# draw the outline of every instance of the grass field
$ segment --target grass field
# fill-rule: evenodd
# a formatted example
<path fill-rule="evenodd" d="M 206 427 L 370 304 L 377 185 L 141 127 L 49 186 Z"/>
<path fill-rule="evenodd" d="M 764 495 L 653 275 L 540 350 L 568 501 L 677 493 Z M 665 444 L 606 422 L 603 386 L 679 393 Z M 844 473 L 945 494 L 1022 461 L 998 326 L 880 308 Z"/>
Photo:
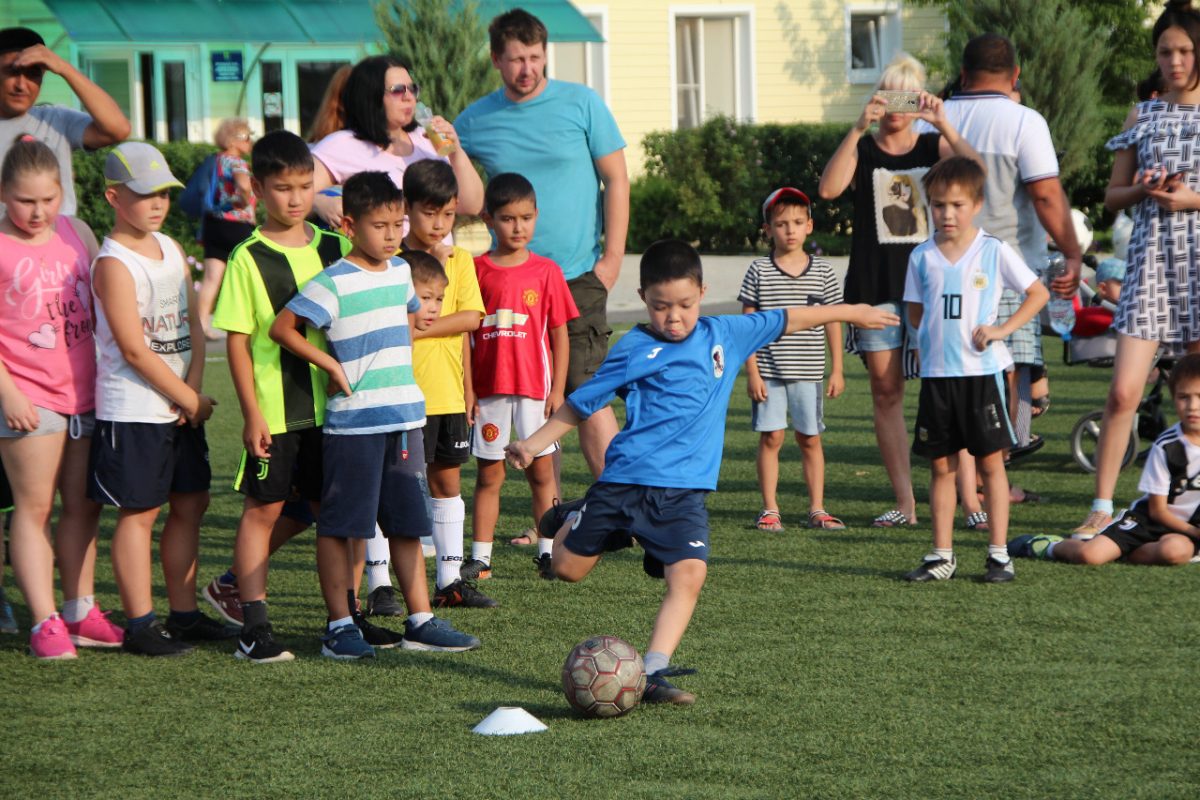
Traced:
<path fill-rule="evenodd" d="M 371 663 L 333 663 L 318 656 L 322 618 L 310 533 L 289 544 L 272 563 L 271 597 L 276 633 L 299 657 L 291 664 L 255 666 L 234 660 L 231 647 L 210 647 L 182 660 L 150 661 L 114 653 L 84 652 L 72 663 L 37 663 L 25 654 L 27 635 L 0 637 L 0 797 L 254 797 L 523 798 L 996 797 L 1189 798 L 1200 796 L 1200 759 L 1196 755 L 1198 566 L 1158 569 L 1113 565 L 1089 568 L 1020 560 L 1016 584 L 983 585 L 984 537 L 958 530 L 959 578 L 944 584 L 915 586 L 899 581 L 928 547 L 928 527 L 898 532 L 870 530 L 868 520 L 890 507 L 890 492 L 874 442 L 865 376 L 857 363 L 848 363 L 848 394 L 827 406 L 828 507 L 852 526 L 841 533 L 802 530 L 805 502 L 796 447 L 786 450 L 781 498 L 787 531 L 768 535 L 750 529 L 758 505 L 748 399 L 740 382 L 729 413 L 721 490 L 710 497 L 713 567 L 691 629 L 674 659 L 701 672 L 678 682 L 700 697 L 693 708 L 639 708 L 622 720 L 588 721 L 573 716 L 559 690 L 559 669 L 568 649 L 591 633 L 611 633 L 644 648 L 662 587 L 642 574 L 637 553 L 614 553 L 581 585 L 540 582 L 526 549 L 496 547 L 496 577 L 481 586 L 503 604 L 495 611 L 452 610 L 452 622 L 484 640 L 478 652 L 445 656 L 385 650 Z M 1110 372 L 1051 365 L 1053 409 L 1037 428 L 1050 442 L 1012 477 L 1049 498 L 1039 505 L 1014 506 L 1012 534 L 1071 528 L 1088 508 L 1092 482 L 1068 457 L 1066 437 L 1076 417 L 1100 405 Z M 202 584 L 228 565 L 240 501 L 229 489 L 241 424 L 223 360 L 210 364 L 208 384 L 222 403 L 208 430 L 216 479 L 201 552 Z M 512 738 L 475 736 L 470 728 L 499 705 L 521 705 L 550 726 L 547 733 Z M 526 527 L 527 493 L 519 474 L 509 473 L 500 535 Z M 118 608 L 106 543 L 114 518 L 104 515 L 97 591 L 103 608 Z M 564 495 L 577 496 L 588 484 L 575 441 L 567 442 Z M 1138 471 L 1123 473 L 1117 499 L 1131 499 Z M 30 622 L 9 574 L 8 583 L 24 630 Z M 919 496 L 924 503 L 927 471 L 916 463 Z M 159 581 L 157 609 L 167 611 Z"/>

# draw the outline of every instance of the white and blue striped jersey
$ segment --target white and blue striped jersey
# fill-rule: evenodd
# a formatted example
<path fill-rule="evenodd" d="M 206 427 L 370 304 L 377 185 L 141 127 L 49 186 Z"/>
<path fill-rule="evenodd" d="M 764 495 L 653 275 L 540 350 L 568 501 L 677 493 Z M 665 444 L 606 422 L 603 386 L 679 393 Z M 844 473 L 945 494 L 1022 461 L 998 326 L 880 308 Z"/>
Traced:
<path fill-rule="evenodd" d="M 420 301 L 413 289 L 409 263 L 395 256 L 383 272 L 368 271 L 343 258 L 312 278 L 287 305 L 287 309 L 325 331 L 330 352 L 343 367 L 353 394 L 338 393 L 328 399 L 323 430 L 327 434 L 368 434 L 420 428 L 425 424 L 424 397 L 414 378 L 408 314 L 420 310 Z"/>
<path fill-rule="evenodd" d="M 995 324 L 1001 293 L 1005 288 L 1021 294 L 1038 279 L 1012 247 L 981 229 L 966 252 L 957 263 L 949 263 L 932 238 L 917 246 L 910 255 L 904 295 L 904 302 L 922 304 L 924 309 L 917 335 L 921 378 L 961 377 L 997 374 L 1013 365 L 1012 357 L 1003 341 L 994 341 L 983 351 L 977 350 L 972 341 L 972 333 L 978 326 Z"/>

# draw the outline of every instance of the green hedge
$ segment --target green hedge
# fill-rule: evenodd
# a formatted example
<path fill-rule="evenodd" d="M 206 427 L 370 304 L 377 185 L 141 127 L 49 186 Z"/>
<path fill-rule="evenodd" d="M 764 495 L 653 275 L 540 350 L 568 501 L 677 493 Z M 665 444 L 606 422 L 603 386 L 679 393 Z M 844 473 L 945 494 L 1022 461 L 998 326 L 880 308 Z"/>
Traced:
<path fill-rule="evenodd" d="M 74 151 L 73 162 L 78 207 L 77 216 L 89 224 L 99 240 L 103 238 L 113 225 L 113 211 L 104 197 L 105 184 L 103 174 L 104 162 L 111 147 L 92 152 Z M 184 184 L 206 156 L 217 151 L 214 145 L 177 142 L 163 144 L 152 142 L 163 153 L 173 174 Z M 198 259 L 202 256 L 202 249 L 195 240 L 197 225 L 173 204 L 161 231 L 179 241 L 187 252 Z M 172 199 L 177 198 L 179 189 L 172 193 Z"/>
<path fill-rule="evenodd" d="M 643 141 L 646 157 L 646 172 L 631 185 L 631 216 L 628 249 L 636 253 L 658 238 L 675 237 L 691 241 L 705 252 L 743 252 L 762 248 L 760 204 L 770 191 L 786 184 L 801 188 L 814 200 L 814 241 L 828 253 L 847 254 L 854 213 L 850 190 L 834 201 L 821 201 L 816 194 L 821 172 L 848 130 L 848 124 L 744 124 L 720 116 L 695 129 L 649 133 Z M 1085 176 L 1076 175 L 1066 188 L 1074 206 L 1084 210 L 1098 228 L 1112 224 L 1102 209 L 1103 196 L 1111 171 L 1112 157 L 1101 145 L 1094 148 L 1094 168 Z M 1121 125 L 1114 111 L 1106 119 L 1115 135 Z"/>

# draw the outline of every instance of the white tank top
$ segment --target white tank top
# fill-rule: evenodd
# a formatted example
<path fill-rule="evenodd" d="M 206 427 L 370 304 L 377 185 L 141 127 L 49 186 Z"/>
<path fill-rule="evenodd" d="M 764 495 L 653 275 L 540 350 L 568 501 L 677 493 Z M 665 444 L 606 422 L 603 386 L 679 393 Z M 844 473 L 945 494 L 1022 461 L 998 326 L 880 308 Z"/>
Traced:
<path fill-rule="evenodd" d="M 104 239 L 96 259 L 111 257 L 122 263 L 133 278 L 145 345 L 155 353 L 182 379 L 186 374 L 191 360 L 188 299 L 189 275 L 178 247 L 170 237 L 156 232 L 154 236 L 164 256 L 162 261 L 143 256 L 108 238 Z M 96 302 L 96 342 L 98 354 L 96 397 L 96 416 L 99 420 L 151 423 L 171 423 L 178 418 L 171 410 L 172 402 L 154 388 L 123 358 L 101 305 Z"/>

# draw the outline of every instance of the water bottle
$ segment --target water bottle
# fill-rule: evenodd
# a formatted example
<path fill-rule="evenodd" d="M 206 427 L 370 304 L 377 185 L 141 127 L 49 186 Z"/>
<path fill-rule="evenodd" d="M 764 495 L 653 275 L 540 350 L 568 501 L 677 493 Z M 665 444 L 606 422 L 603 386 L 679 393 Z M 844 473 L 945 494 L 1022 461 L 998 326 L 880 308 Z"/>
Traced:
<path fill-rule="evenodd" d="M 452 141 L 446 139 L 433 128 L 432 121 L 433 115 L 431 111 L 424 103 L 418 102 L 415 109 L 415 120 L 423 127 L 428 138 L 438 156 L 446 157 L 455 151 L 455 146 Z"/>
<path fill-rule="evenodd" d="M 1069 341 L 1075 324 L 1075 317 L 1074 298 L 1070 297 L 1063 298 L 1051 289 L 1051 294 L 1047 309 L 1051 328 L 1065 341 Z M 1067 269 L 1066 260 L 1060 252 L 1053 252 L 1048 258 L 1044 274 L 1047 287 L 1055 280 L 1066 273 Z"/>

